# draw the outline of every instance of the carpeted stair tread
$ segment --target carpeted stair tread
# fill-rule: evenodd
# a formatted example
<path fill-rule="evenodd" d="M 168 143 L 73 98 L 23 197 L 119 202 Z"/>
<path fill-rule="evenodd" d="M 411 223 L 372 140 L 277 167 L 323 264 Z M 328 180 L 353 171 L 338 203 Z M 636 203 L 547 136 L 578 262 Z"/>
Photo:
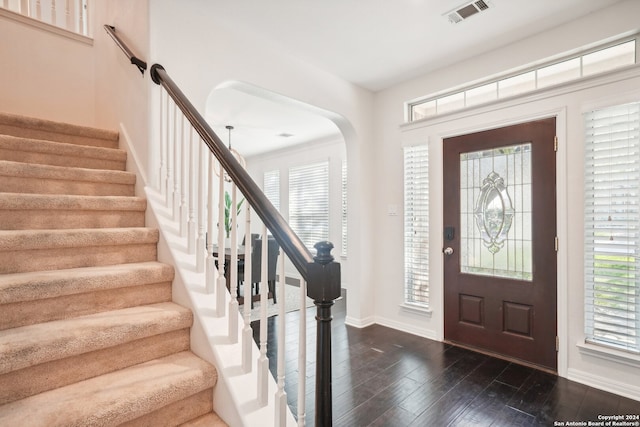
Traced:
<path fill-rule="evenodd" d="M 211 365 L 189 352 L 183 352 L 134 366 L 13 402 L 2 407 L 0 414 L 0 425 L 37 427 L 107 425 L 117 425 L 138 418 L 173 402 L 184 399 L 200 391 L 212 388 L 217 380 L 216 371 Z"/>
<path fill-rule="evenodd" d="M 38 230 L 0 230 L 0 273 L 5 274 L 101 266 L 152 261 L 157 260 L 157 245 L 159 234 L 157 229 L 138 227 L 123 228 L 48 229 Z"/>
<path fill-rule="evenodd" d="M 133 173 L 122 171 L 42 165 L 0 160 L 0 188 L 3 192 L 20 193 L 93 195 L 109 196 L 113 195 L 122 196 L 133 196 L 135 192 L 135 185 L 136 177 Z"/>
<path fill-rule="evenodd" d="M 181 423 L 181 427 L 227 427 L 228 425 L 215 413 L 211 413 L 204 415 L 195 419 L 182 424 Z"/>
<path fill-rule="evenodd" d="M 17 136 L 31 138 L 86 145 L 101 146 L 109 148 L 117 148 L 119 136 L 118 132 L 90 127 L 57 122 L 31 117 L 22 116 L 5 113 L 0 112 L 0 133 Z"/>
<path fill-rule="evenodd" d="M 131 227 L 143 227 L 145 222 L 146 199 L 129 196 L 58 195 L 29 193 L 0 193 L 0 229 L 9 230 L 40 229 L 106 228 Z"/>
<path fill-rule="evenodd" d="M 39 209 L 54 210 L 81 210 L 104 211 L 108 210 L 121 211 L 146 211 L 146 199 L 132 196 L 98 196 L 76 195 L 59 195 L 24 193 L 0 193 L 0 210 L 4 209 L 11 210 L 35 210 Z"/>
<path fill-rule="evenodd" d="M 98 313 L 86 316 L 37 324 L 0 331 L 0 375 L 39 364 L 106 348 L 139 339 L 167 332 L 191 327 L 193 317 L 190 310 L 171 302 L 162 303 Z"/>
<path fill-rule="evenodd" d="M 4 160 L 72 167 L 83 167 L 95 169 L 103 169 L 124 170 L 126 162 L 126 151 L 119 149 L 87 146 L 11 136 L 7 135 L 0 135 L 0 159 Z"/>
<path fill-rule="evenodd" d="M 153 261 L 147 262 L 95 267 L 29 272 L 0 275 L 0 304 L 6 304 L 52 298 L 68 295 L 143 285 L 164 282 L 171 282 L 174 277 L 174 268 L 166 264 Z"/>
<path fill-rule="evenodd" d="M 26 164 L 19 162 L 0 160 L 0 176 L 47 179 L 93 182 L 101 183 L 104 182 L 119 184 L 127 184 L 134 185 L 136 177 L 134 173 L 124 171 L 102 170 L 98 170 L 86 168 L 73 168 L 58 166 L 31 164 Z"/>
<path fill-rule="evenodd" d="M 157 243 L 159 235 L 158 229 L 142 227 L 126 228 L 83 229 L 43 230 L 0 230 L 0 251 L 18 251 L 86 247 L 106 245 L 123 245 L 153 243 Z"/>

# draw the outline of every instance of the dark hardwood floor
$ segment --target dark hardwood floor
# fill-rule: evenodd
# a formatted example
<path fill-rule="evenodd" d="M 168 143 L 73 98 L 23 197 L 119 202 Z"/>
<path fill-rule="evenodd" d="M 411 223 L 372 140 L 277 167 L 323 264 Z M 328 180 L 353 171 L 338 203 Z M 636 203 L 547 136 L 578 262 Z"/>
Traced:
<path fill-rule="evenodd" d="M 553 426 L 562 424 L 554 422 L 599 421 L 598 415 L 640 415 L 640 402 L 615 395 L 558 377 L 554 375 L 460 348 L 376 325 L 361 329 L 344 325 L 346 303 L 345 297 L 334 305 L 332 326 L 333 406 L 333 426 L 439 426 Z M 286 313 L 286 389 L 289 406 L 297 417 L 298 312 Z M 315 306 L 307 311 L 307 364 L 306 425 L 314 426 L 315 328 Z M 269 318 L 268 351 L 271 373 L 276 374 L 276 328 L 280 319 L 276 316 Z M 259 324 L 253 322 L 254 338 L 259 338 Z"/>

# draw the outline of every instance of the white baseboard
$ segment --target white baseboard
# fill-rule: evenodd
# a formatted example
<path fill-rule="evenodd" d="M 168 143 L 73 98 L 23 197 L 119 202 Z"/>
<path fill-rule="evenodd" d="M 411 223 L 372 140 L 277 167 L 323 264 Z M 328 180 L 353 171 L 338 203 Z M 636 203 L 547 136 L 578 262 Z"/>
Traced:
<path fill-rule="evenodd" d="M 402 323 L 387 319 L 378 317 L 376 317 L 376 323 L 391 328 L 414 335 L 429 339 L 436 341 L 439 341 L 436 332 L 431 330 L 409 326 L 405 323 Z"/>
<path fill-rule="evenodd" d="M 640 401 L 640 386 L 636 386 L 612 380 L 609 378 L 594 375 L 590 373 L 575 369 L 569 367 L 567 374 L 567 379 L 608 392 L 614 393 L 628 398 Z"/>
<path fill-rule="evenodd" d="M 346 316 L 345 319 L 345 323 L 346 325 L 358 328 L 364 328 L 372 325 L 376 323 L 375 321 L 375 317 L 371 316 L 362 319 L 356 318 L 350 316 Z"/>

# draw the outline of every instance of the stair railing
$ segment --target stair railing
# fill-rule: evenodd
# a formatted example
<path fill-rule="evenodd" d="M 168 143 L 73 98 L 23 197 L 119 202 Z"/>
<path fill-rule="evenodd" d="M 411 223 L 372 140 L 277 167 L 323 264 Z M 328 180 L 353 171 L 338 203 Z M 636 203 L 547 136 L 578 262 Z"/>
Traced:
<path fill-rule="evenodd" d="M 229 288 L 224 273 L 226 246 L 223 220 L 226 186 L 231 185 L 231 222 L 238 225 L 238 191 L 245 199 L 245 242 L 251 242 L 251 209 L 262 220 L 262 254 L 268 254 L 267 230 L 271 233 L 283 251 L 303 278 L 301 286 L 298 398 L 298 425 L 305 425 L 306 341 L 306 297 L 312 298 L 317 309 L 316 381 L 315 426 L 332 426 L 331 353 L 331 307 L 340 295 L 340 266 L 330 254 L 333 245 L 329 242 L 316 242 L 317 255 L 313 255 L 222 141 L 171 78 L 160 64 L 154 64 L 150 71 L 151 79 L 162 88 L 160 99 L 161 123 L 159 175 L 160 191 L 174 220 L 179 223 L 180 234 L 188 240 L 188 249 L 196 258 L 194 263 L 200 273 L 204 270 L 208 292 L 215 295 L 215 314 L 222 317 L 229 309 L 229 339 L 237 343 L 237 315 L 232 315 L 238 311 L 237 284 L 238 237 L 236 227 L 231 227 Z M 258 364 L 258 401 L 262 406 L 268 404 L 267 313 L 268 290 L 267 281 L 267 256 L 262 256 L 261 319 Z M 276 414 L 276 425 L 284 426 L 286 422 L 286 394 L 284 390 L 285 343 L 284 328 L 284 302 L 279 307 L 282 321 L 278 322 Z M 252 332 L 250 326 L 250 299 L 245 298 L 243 315 L 245 326 L 242 332 L 242 365 L 245 372 L 251 371 Z M 252 276 L 250 257 L 244 265 L 245 287 L 251 299 Z M 284 256 L 279 256 L 279 294 L 283 299 L 285 286 Z M 218 235 L 216 248 L 211 237 Z M 218 213 L 216 218 L 214 206 L 218 200 Z"/>
<path fill-rule="evenodd" d="M 88 0 L 37 0 L 34 2 L 30 0 L 0 0 L 0 7 L 30 18 L 79 34 L 86 36 L 90 36 L 90 29 L 88 16 L 91 2 Z"/>

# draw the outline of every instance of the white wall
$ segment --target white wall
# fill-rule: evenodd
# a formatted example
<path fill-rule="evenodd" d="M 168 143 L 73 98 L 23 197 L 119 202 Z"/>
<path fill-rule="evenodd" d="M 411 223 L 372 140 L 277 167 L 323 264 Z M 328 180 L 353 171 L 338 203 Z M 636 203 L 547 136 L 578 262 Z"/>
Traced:
<path fill-rule="evenodd" d="M 560 151 L 558 161 L 558 229 L 560 237 L 558 299 L 558 331 L 560 339 L 559 375 L 640 399 L 640 358 L 624 360 L 633 366 L 601 359 L 580 350 L 578 343 L 584 343 L 583 282 L 582 205 L 582 113 L 589 107 L 640 99 L 640 72 L 635 70 L 610 78 L 591 80 L 592 89 L 580 84 L 564 91 L 549 92 L 446 117 L 404 126 L 403 102 L 450 88 L 605 39 L 639 30 L 640 2 L 631 0 L 539 35 L 513 44 L 507 47 L 385 90 L 376 95 L 374 120 L 375 148 L 375 187 L 379 189 L 372 211 L 376 230 L 374 246 L 386 250 L 374 253 L 375 301 L 375 318 L 376 322 L 437 339 L 443 339 L 442 272 L 442 138 L 545 116 L 557 115 L 559 137 L 565 151 Z M 402 205 L 402 145 L 420 143 L 430 143 L 430 233 L 432 240 L 430 255 L 431 314 L 418 314 L 400 309 L 403 298 L 402 216 L 386 216 L 386 209 L 389 204 Z"/>
<path fill-rule="evenodd" d="M 147 168 L 138 171 L 143 181 L 147 180 L 148 169 L 148 146 L 153 143 L 149 136 L 149 93 L 152 83 L 149 77 L 149 69 L 142 75 L 102 27 L 106 24 L 116 27 L 116 32 L 124 41 L 135 55 L 146 62 L 149 57 L 149 39 L 148 0 L 129 1 L 125 0 L 113 0 L 106 2 L 94 2 L 94 28 L 96 95 L 95 100 L 96 126 L 121 131 L 121 145 L 126 144 L 129 150 L 128 163 L 129 170 L 136 163 Z M 143 194 L 141 189 L 146 183 L 138 180 L 136 194 Z"/>
<path fill-rule="evenodd" d="M 346 278 L 348 277 L 348 257 L 341 257 L 342 228 L 341 207 L 342 163 L 346 158 L 346 151 L 344 141 L 340 138 L 321 141 L 312 141 L 293 147 L 247 158 L 247 169 L 254 180 L 262 187 L 264 182 L 264 173 L 275 170 L 279 170 L 280 178 L 280 212 L 288 221 L 288 176 L 290 168 L 325 161 L 329 161 L 329 193 L 330 203 L 329 230 L 329 239 L 334 245 L 333 254 L 337 262 L 341 263 L 342 281 L 342 287 L 348 289 Z M 286 263 L 286 277 L 301 278 L 291 263 Z"/>
<path fill-rule="evenodd" d="M 36 27 L 15 19 L 21 17 L 0 9 L 0 74 L 0 111 L 17 114 L 83 125 L 95 125 L 95 80 L 93 48 L 91 39 L 80 37 L 66 37 L 62 31 L 48 31 L 46 25 Z"/>
<path fill-rule="evenodd" d="M 368 214 L 372 192 L 368 188 L 371 179 L 372 153 L 371 146 L 372 140 L 371 125 L 373 94 L 305 63 L 258 38 L 234 29 L 224 18 L 216 14 L 215 2 L 196 0 L 178 2 L 167 0 L 158 0 L 150 3 L 151 39 L 151 58 L 162 65 L 200 111 L 204 114 L 207 97 L 212 90 L 227 81 L 242 81 L 301 102 L 335 113 L 332 119 L 340 129 L 345 139 L 349 164 L 349 196 L 350 204 L 349 231 L 349 257 L 351 268 L 346 279 L 352 298 L 348 298 L 348 312 L 356 319 L 369 319 L 373 318 L 372 271 L 371 238 L 373 227 Z"/>

